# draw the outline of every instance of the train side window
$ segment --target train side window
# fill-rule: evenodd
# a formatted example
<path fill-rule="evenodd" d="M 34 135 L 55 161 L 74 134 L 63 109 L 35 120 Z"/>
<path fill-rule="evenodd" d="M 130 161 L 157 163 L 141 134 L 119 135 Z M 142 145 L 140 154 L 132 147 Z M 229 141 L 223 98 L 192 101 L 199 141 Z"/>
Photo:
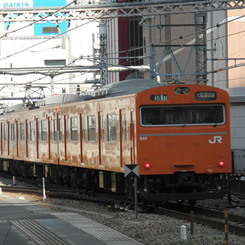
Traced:
<path fill-rule="evenodd" d="M 13 122 L 10 126 L 10 133 L 11 131 L 10 137 L 11 141 L 15 141 L 15 125 Z"/>
<path fill-rule="evenodd" d="M 71 141 L 77 141 L 78 139 L 78 119 L 77 117 L 74 117 L 70 118 L 70 127 Z"/>
<path fill-rule="evenodd" d="M 19 127 L 19 139 L 20 141 L 24 141 L 25 139 L 25 124 L 22 122 L 20 122 Z"/>
<path fill-rule="evenodd" d="M 104 124 L 103 117 L 104 116 L 100 115 L 100 140 L 104 140 Z"/>
<path fill-rule="evenodd" d="M 35 130 L 35 123 L 36 122 L 33 121 L 29 122 L 29 140 L 31 141 L 35 141 L 36 134 L 35 136 L 36 133 Z"/>
<path fill-rule="evenodd" d="M 59 139 L 61 142 L 62 138 L 62 120 L 60 117 L 58 121 L 59 124 L 57 125 L 57 121 L 55 118 L 53 121 L 53 129 L 54 137 L 54 141 L 57 141 L 57 136 L 59 132 Z M 57 126 L 58 126 L 58 130 L 57 131 Z"/>
<path fill-rule="evenodd" d="M 3 140 L 6 141 L 6 132 L 7 134 L 6 129 L 6 124 L 4 124 L 2 125 L 3 129 L 2 127 L 3 136 Z"/>
<path fill-rule="evenodd" d="M 46 141 L 47 139 L 47 121 L 46 120 L 42 120 L 41 123 L 41 139 L 42 141 Z"/>
<path fill-rule="evenodd" d="M 91 116 L 87 116 L 87 125 L 88 137 L 88 141 L 95 141 L 96 139 L 96 130 L 95 115 L 89 115 Z"/>
<path fill-rule="evenodd" d="M 123 115 L 122 126 L 122 138 L 123 140 L 127 140 L 127 122 L 125 114 Z"/>
<path fill-rule="evenodd" d="M 116 142 L 116 115 L 114 114 L 108 114 L 107 117 L 107 138 L 108 142 Z"/>

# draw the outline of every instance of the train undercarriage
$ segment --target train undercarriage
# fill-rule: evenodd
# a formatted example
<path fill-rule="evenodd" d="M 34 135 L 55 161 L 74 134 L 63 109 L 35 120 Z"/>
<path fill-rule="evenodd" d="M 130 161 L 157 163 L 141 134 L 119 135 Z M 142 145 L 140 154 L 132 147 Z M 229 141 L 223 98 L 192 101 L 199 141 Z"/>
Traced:
<path fill-rule="evenodd" d="M 196 174 L 193 172 L 177 172 L 172 175 L 158 176 L 144 176 L 144 184 L 139 186 L 145 186 L 145 190 L 139 192 L 144 199 L 151 201 L 166 200 L 196 200 L 215 199 L 224 197 L 224 195 L 228 193 L 228 176 L 225 174 Z"/>
<path fill-rule="evenodd" d="M 46 165 L 28 162 L 9 160 L 0 160 L 0 171 L 8 173 L 12 175 L 21 177 L 25 179 L 29 179 L 36 180 L 41 186 L 42 178 L 45 178 L 46 186 L 47 188 L 51 184 L 56 184 L 61 186 L 70 187 L 88 195 L 102 191 L 113 192 L 126 195 L 132 198 L 134 197 L 134 177 L 129 177 L 125 178 L 123 173 L 119 173 L 81 168 L 56 165 Z M 141 176 L 138 180 L 138 191 L 140 200 L 155 202 L 171 200 L 198 200 L 222 198 L 228 191 L 228 176 L 225 174 L 196 174 L 193 172 L 178 172 L 172 175 L 165 175 Z"/>

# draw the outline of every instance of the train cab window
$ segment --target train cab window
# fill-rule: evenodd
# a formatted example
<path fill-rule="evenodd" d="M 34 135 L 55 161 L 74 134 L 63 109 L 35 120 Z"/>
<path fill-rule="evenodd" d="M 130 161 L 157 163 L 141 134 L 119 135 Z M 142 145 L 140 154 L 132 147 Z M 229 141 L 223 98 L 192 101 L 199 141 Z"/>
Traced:
<path fill-rule="evenodd" d="M 225 120 L 224 109 L 223 105 L 213 104 L 207 105 L 188 105 L 166 106 L 154 106 L 142 107 L 140 111 L 141 115 L 141 125 L 146 126 L 165 126 L 172 125 L 176 126 L 197 125 L 219 125 L 223 124 Z"/>
<path fill-rule="evenodd" d="M 41 123 L 41 139 L 42 141 L 46 141 L 47 139 L 47 121 L 46 120 L 42 120 Z"/>
<path fill-rule="evenodd" d="M 70 129 L 71 141 L 77 141 L 78 139 L 78 119 L 77 117 L 74 117 L 70 118 Z"/>
<path fill-rule="evenodd" d="M 108 115 L 107 116 L 107 138 L 108 142 L 116 142 L 116 115 L 114 114 L 110 114 Z"/>
<path fill-rule="evenodd" d="M 58 124 L 57 126 L 57 121 L 55 118 L 53 121 L 53 129 L 54 137 L 54 141 L 57 141 L 58 137 L 60 142 L 62 139 L 62 119 L 60 118 L 59 117 Z M 59 137 L 56 136 L 59 134 Z M 58 131 L 57 129 L 58 127 Z"/>
<path fill-rule="evenodd" d="M 95 115 L 91 115 L 87 117 L 87 125 L 88 137 L 88 141 L 95 141 L 96 139 L 96 130 Z"/>
<path fill-rule="evenodd" d="M 29 124 L 29 140 L 31 141 L 35 141 L 36 136 L 35 133 L 36 135 L 35 128 L 35 122 L 33 121 L 32 120 Z"/>
<path fill-rule="evenodd" d="M 20 141 L 24 141 L 25 139 L 25 124 L 22 122 L 20 122 L 19 127 L 19 139 Z"/>
<path fill-rule="evenodd" d="M 10 137 L 11 141 L 15 141 L 15 124 L 13 123 L 11 124 L 10 125 Z"/>

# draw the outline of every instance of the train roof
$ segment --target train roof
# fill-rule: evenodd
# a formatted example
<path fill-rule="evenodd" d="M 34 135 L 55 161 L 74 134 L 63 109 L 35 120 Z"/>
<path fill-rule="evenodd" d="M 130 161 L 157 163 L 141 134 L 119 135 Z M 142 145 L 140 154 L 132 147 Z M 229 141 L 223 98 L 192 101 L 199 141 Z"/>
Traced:
<path fill-rule="evenodd" d="M 29 106 L 24 103 L 18 104 L 4 108 L 0 108 L 0 114 L 8 113 L 13 112 L 21 111 L 26 110 L 38 108 L 41 106 L 50 105 L 55 105 L 73 102 L 84 101 L 85 99 L 84 97 L 79 95 L 73 94 L 62 94 L 60 95 L 56 95 L 48 97 L 45 98 L 38 101 L 36 101 L 34 106 Z"/>
<path fill-rule="evenodd" d="M 131 79 L 111 84 L 104 86 L 99 89 L 95 91 L 95 96 L 83 96 L 75 94 L 64 94 L 47 97 L 43 99 L 36 101 L 34 107 L 27 107 L 24 103 L 15 105 L 4 109 L 0 110 L 0 114 L 19 111 L 38 108 L 41 106 L 52 105 L 57 105 L 82 101 L 87 100 L 100 98 L 107 97 L 112 97 L 125 95 L 132 94 L 152 88 L 156 87 L 163 86 L 163 84 L 152 80 L 140 79 Z"/>
<path fill-rule="evenodd" d="M 244 103 L 245 101 L 245 87 L 236 87 L 232 88 L 228 88 L 227 91 L 229 93 L 230 97 L 230 102 L 233 103 Z"/>
<path fill-rule="evenodd" d="M 142 79 L 131 79 L 123 81 L 106 85 L 95 91 L 95 98 L 98 97 L 112 97 L 125 95 L 132 94 L 156 87 L 163 86 L 163 84 L 152 80 Z"/>
<path fill-rule="evenodd" d="M 61 95 L 56 95 L 44 98 L 45 99 L 40 100 L 35 103 L 36 106 L 41 106 L 55 104 L 62 104 L 72 102 L 84 101 L 84 97 L 76 94 L 59 94 Z"/>

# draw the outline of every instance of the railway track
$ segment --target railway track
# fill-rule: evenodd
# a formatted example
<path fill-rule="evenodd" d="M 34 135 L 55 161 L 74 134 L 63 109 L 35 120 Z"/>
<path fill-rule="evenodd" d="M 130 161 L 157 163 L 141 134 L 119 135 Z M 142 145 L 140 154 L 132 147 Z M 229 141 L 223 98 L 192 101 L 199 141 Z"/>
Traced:
<path fill-rule="evenodd" d="M 129 205 L 133 208 L 134 202 L 131 200 L 126 199 L 123 197 L 118 195 L 101 193 L 95 193 L 92 195 L 88 195 L 85 193 L 79 193 L 75 190 L 71 190 L 55 188 L 51 188 L 46 191 L 47 197 L 69 198 L 73 199 L 90 201 L 103 203 L 110 204 L 114 204 L 123 203 Z M 220 230 L 224 230 L 225 223 L 225 219 L 224 210 L 223 211 L 200 207 L 195 207 L 193 218 L 194 223 L 197 223 L 209 226 Z M 161 215 L 165 215 L 184 220 L 190 221 L 191 217 L 189 207 L 188 205 L 178 204 L 171 203 L 165 207 L 154 207 L 154 212 Z M 228 222 L 229 232 L 234 233 L 245 236 L 245 217 L 236 215 L 229 213 L 229 206 L 227 206 L 228 214 Z M 42 190 L 37 187 L 15 186 L 8 186 L 0 185 L 1 191 L 12 192 L 20 192 L 27 193 L 42 194 Z M 153 206 L 139 203 L 139 206 L 144 206 L 143 210 L 152 210 Z M 235 204 L 231 207 L 234 208 Z"/>
<path fill-rule="evenodd" d="M 195 212 L 194 210 L 193 215 L 192 217 L 190 210 L 188 213 L 188 209 L 187 206 L 183 206 L 185 207 L 180 207 L 177 211 L 175 206 L 173 210 L 173 208 L 167 207 L 169 208 L 155 208 L 155 212 L 158 214 L 165 215 L 190 221 L 192 218 L 194 223 L 197 223 L 209 226 L 216 229 L 223 230 L 225 229 L 225 210 L 223 211 L 216 210 L 205 208 L 199 207 L 195 207 Z M 228 216 L 228 228 L 229 232 L 244 236 L 245 236 L 245 217 L 243 216 L 236 215 L 229 213 L 229 208 L 227 208 Z"/>
<path fill-rule="evenodd" d="M 89 201 L 101 203 L 111 204 L 126 203 L 133 205 L 134 203 L 133 201 L 125 198 L 125 197 L 118 195 L 114 194 L 100 193 L 94 193 L 93 195 L 86 193 L 76 191 L 78 190 L 74 190 L 63 188 L 50 188 L 47 190 L 45 190 L 45 193 L 46 197 L 61 198 Z M 0 185 L 2 192 L 12 192 L 17 193 L 15 192 L 29 193 L 39 195 L 43 195 L 43 191 L 42 188 L 36 187 L 19 186 L 13 185 Z"/>
<path fill-rule="evenodd" d="M 1 190 L 5 192 L 17 192 L 32 193 L 41 193 L 41 190 L 36 187 L 32 187 L 20 186 L 10 186 L 0 185 Z"/>
<path fill-rule="evenodd" d="M 121 203 L 134 203 L 134 202 L 126 198 L 122 195 L 120 195 L 113 193 L 107 193 L 103 192 L 99 193 L 91 193 L 80 190 L 71 189 L 63 186 L 59 186 L 55 184 L 50 184 L 46 185 L 45 193 L 47 197 L 62 198 L 68 198 L 76 200 L 82 200 L 98 202 L 110 204 Z M 14 183 L 7 185 L 0 185 L 0 188 L 2 188 L 2 191 L 11 192 L 21 192 L 39 194 L 41 195 L 43 193 L 42 184 L 41 182 L 27 180 L 20 177 L 16 177 L 16 181 L 20 181 L 31 185 L 30 187 L 26 186 L 19 186 L 12 184 Z M 10 182 L 13 177 L 14 176 L 4 173 L 0 173 L 0 176 L 9 180 L 6 182 Z"/>

